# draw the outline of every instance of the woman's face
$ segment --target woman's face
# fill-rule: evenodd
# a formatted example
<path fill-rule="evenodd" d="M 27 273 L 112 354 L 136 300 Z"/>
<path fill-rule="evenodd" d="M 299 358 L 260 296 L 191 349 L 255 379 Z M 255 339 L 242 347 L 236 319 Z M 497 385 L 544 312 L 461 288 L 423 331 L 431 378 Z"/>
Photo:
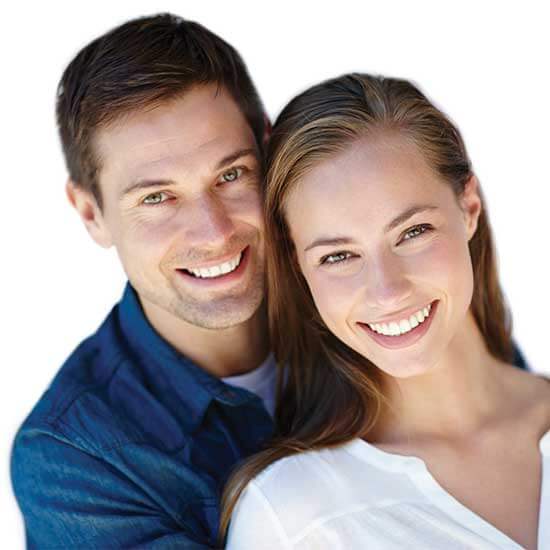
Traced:
<path fill-rule="evenodd" d="M 452 190 L 429 166 L 415 145 L 400 135 L 386 135 L 366 138 L 351 145 L 345 152 L 320 164 L 303 177 L 287 198 L 285 212 L 301 270 L 308 284 L 319 312 L 327 326 L 338 338 L 392 376 L 406 377 L 425 372 L 436 364 L 457 334 L 463 331 L 473 292 L 473 276 L 468 242 L 475 232 L 481 206 L 475 178 L 471 178 L 463 195 L 458 200 Z"/>

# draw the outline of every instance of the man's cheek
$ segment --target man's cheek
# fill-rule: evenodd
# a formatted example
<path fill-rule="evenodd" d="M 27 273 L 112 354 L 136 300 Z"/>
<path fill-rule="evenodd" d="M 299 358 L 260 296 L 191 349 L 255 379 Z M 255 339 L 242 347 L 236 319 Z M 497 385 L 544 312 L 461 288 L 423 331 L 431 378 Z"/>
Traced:
<path fill-rule="evenodd" d="M 165 246 L 175 239 L 173 238 L 182 233 L 173 220 L 151 219 L 136 219 L 126 225 L 121 235 L 121 241 L 128 244 L 134 250 L 141 248 L 156 248 Z"/>

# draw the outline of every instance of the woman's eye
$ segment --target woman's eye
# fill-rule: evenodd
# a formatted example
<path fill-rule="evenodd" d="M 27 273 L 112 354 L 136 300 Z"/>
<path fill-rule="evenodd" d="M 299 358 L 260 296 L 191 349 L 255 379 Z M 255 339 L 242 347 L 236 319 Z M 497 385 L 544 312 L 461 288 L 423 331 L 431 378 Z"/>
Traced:
<path fill-rule="evenodd" d="M 340 253 L 330 254 L 322 257 L 319 264 L 329 264 L 329 265 L 341 263 L 346 261 L 353 257 L 353 254 L 349 252 L 338 252 Z"/>
<path fill-rule="evenodd" d="M 159 204 L 165 201 L 167 197 L 166 193 L 162 192 L 156 192 L 158 193 L 153 193 L 149 195 L 148 195 L 143 199 L 142 204 L 150 205 L 154 205 Z"/>
<path fill-rule="evenodd" d="M 232 182 L 236 180 L 241 176 L 243 172 L 243 168 L 232 168 L 226 172 L 221 175 L 220 180 L 223 183 Z"/>
<path fill-rule="evenodd" d="M 402 240 L 409 240 L 418 237 L 426 232 L 431 230 L 433 228 L 428 224 L 421 224 L 408 229 L 403 235 Z"/>

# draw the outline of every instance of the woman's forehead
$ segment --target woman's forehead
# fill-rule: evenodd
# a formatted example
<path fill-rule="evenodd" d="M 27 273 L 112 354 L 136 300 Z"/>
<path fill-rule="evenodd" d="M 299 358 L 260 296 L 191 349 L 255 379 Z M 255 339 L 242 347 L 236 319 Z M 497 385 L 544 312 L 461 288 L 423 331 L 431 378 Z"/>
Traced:
<path fill-rule="evenodd" d="M 354 143 L 344 151 L 323 161 L 313 168 L 298 181 L 290 191 L 285 204 L 286 214 L 292 217 L 294 212 L 301 215 L 315 211 L 351 209 L 358 206 L 378 209 L 395 206 L 400 208 L 412 198 L 428 197 L 434 194 L 442 184 L 441 179 L 430 167 L 416 146 L 404 138 L 389 138 L 373 140 L 368 138 Z"/>

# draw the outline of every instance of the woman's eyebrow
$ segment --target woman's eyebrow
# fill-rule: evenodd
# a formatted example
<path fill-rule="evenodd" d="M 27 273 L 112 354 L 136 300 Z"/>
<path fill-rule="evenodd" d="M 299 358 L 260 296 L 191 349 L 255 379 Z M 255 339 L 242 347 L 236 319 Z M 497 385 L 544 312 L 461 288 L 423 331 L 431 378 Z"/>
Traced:
<path fill-rule="evenodd" d="M 323 238 L 317 239 L 305 248 L 304 251 L 305 253 L 315 247 L 322 246 L 331 246 L 344 245 L 352 243 L 353 241 L 352 239 L 345 237 L 341 237 L 329 238 L 321 237 Z"/>
<path fill-rule="evenodd" d="M 416 205 L 407 209 L 395 218 L 386 226 L 384 231 L 388 232 L 397 227 L 416 214 L 427 211 L 437 210 L 438 207 L 431 205 Z M 322 237 L 309 244 L 304 250 L 305 253 L 313 248 L 321 246 L 334 246 L 345 245 L 353 243 L 353 239 L 346 237 Z"/>
<path fill-rule="evenodd" d="M 394 229 L 403 223 L 416 214 L 427 211 L 437 210 L 438 207 L 431 205 L 416 205 L 409 208 L 392 220 L 385 228 L 384 232 L 388 232 Z"/>

